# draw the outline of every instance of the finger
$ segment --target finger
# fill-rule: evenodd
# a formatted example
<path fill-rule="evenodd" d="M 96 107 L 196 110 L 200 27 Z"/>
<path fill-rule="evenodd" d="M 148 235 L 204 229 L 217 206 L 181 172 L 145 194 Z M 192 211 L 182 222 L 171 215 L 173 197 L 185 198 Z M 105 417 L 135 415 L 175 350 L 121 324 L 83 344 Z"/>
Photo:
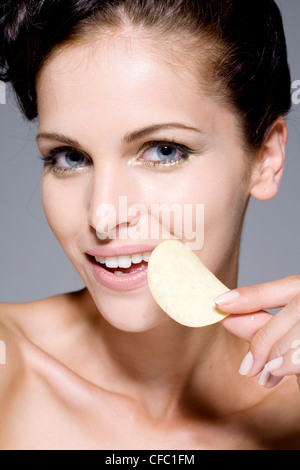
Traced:
<path fill-rule="evenodd" d="M 253 357 L 253 364 L 251 369 L 248 374 L 251 376 L 258 374 L 264 367 L 267 362 L 274 357 L 284 354 L 290 347 L 291 342 L 299 338 L 300 338 L 299 319 L 300 321 L 300 295 L 299 295 L 294 299 L 268 322 L 255 333 L 250 343 L 250 350 Z"/>
<path fill-rule="evenodd" d="M 300 375 L 300 324 L 297 328 L 298 332 L 298 340 L 294 330 L 289 332 L 279 344 L 275 346 L 274 350 L 271 353 L 269 362 L 265 365 L 264 369 L 269 372 L 274 376 L 278 377 L 282 376 L 295 375 Z M 278 352 L 278 355 L 274 357 L 274 351 Z M 280 350 L 282 352 L 280 355 Z"/>
<path fill-rule="evenodd" d="M 268 362 L 265 366 L 259 377 L 258 384 L 266 388 L 270 389 L 274 387 L 280 383 L 285 376 L 295 375 L 299 378 L 300 370 L 300 341 L 296 340 L 294 344 L 299 346 L 289 351 L 285 354 L 274 359 Z"/>
<path fill-rule="evenodd" d="M 237 336 L 245 341 L 250 343 L 251 339 L 257 332 L 261 328 L 267 323 L 269 322 L 272 317 L 272 315 L 263 311 L 261 312 L 256 312 L 255 314 L 235 315 L 230 315 L 222 321 L 223 326 L 230 332 L 236 336 Z"/>
<path fill-rule="evenodd" d="M 265 370 L 263 370 L 259 377 L 258 384 L 264 387 L 269 389 L 273 388 L 279 384 L 283 379 L 285 377 L 276 377 L 274 376 L 269 372 Z"/>
<path fill-rule="evenodd" d="M 252 286 L 241 287 L 228 292 L 216 298 L 215 301 L 218 308 L 225 312 L 228 312 L 232 314 L 239 313 L 247 313 L 256 312 L 262 310 L 284 307 L 286 305 L 296 296 L 300 294 L 300 275 L 293 275 L 282 279 Z"/>

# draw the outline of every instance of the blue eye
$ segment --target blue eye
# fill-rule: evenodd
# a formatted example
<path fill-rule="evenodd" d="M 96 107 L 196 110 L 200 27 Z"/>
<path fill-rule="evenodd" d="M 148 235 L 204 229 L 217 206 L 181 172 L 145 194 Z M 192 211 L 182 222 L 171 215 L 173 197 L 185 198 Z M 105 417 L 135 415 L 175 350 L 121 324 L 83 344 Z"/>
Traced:
<path fill-rule="evenodd" d="M 66 152 L 64 159 L 68 166 L 75 167 L 82 165 L 84 162 L 84 157 L 78 153 L 74 152 L 70 151 L 72 152 Z"/>
<path fill-rule="evenodd" d="M 166 164 L 174 164 L 183 160 L 186 160 L 192 152 L 191 150 L 184 146 L 179 144 L 163 143 L 159 145 L 152 143 L 154 144 L 149 144 L 148 148 L 141 155 L 138 160 L 140 162 L 147 162 L 155 164 L 155 163 L 163 165 Z"/>
<path fill-rule="evenodd" d="M 50 165 L 52 170 L 58 173 L 71 172 L 87 167 L 91 165 L 90 161 L 86 155 L 82 152 L 71 148 L 59 148 L 53 150 L 47 155 L 42 157 L 42 159 L 45 163 Z"/>
<path fill-rule="evenodd" d="M 171 147 L 172 146 L 168 146 L 164 145 L 166 146 L 161 146 L 157 147 L 157 153 L 160 159 L 164 161 L 168 161 L 173 160 L 176 158 L 177 154 L 178 153 L 176 149 Z"/>
<path fill-rule="evenodd" d="M 83 153 L 70 149 L 72 150 L 64 151 L 60 152 L 55 155 L 55 159 L 56 167 L 65 168 L 69 169 L 70 168 L 76 168 L 81 167 L 85 165 L 87 159 Z"/>

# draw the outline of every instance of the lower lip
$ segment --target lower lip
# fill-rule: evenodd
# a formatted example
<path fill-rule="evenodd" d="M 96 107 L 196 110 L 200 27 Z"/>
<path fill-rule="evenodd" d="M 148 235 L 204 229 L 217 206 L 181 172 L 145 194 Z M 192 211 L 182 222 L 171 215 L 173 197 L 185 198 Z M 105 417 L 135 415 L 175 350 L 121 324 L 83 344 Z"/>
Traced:
<path fill-rule="evenodd" d="M 129 291 L 134 290 L 146 284 L 147 282 L 147 270 L 146 266 L 143 270 L 133 273 L 122 276 L 113 274 L 102 267 L 97 263 L 93 257 L 88 256 L 89 262 L 91 266 L 94 276 L 99 283 L 108 288 L 117 291 Z"/>

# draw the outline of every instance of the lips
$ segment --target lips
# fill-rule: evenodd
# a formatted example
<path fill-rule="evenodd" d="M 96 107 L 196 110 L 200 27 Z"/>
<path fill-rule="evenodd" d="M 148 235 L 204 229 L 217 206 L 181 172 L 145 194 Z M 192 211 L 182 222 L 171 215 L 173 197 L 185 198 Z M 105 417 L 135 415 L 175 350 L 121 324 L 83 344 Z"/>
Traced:
<path fill-rule="evenodd" d="M 148 263 L 150 258 L 151 252 L 145 253 L 140 253 L 132 255 L 126 255 L 111 257 L 95 257 L 96 262 L 105 269 L 117 275 L 125 275 L 132 274 L 141 270 L 146 267 Z"/>
<path fill-rule="evenodd" d="M 155 247 L 143 246 L 137 247 L 125 247 L 117 249 L 98 249 L 87 252 L 88 260 L 94 276 L 99 283 L 110 289 L 120 291 L 128 291 L 133 290 L 147 283 L 147 268 L 151 253 Z"/>

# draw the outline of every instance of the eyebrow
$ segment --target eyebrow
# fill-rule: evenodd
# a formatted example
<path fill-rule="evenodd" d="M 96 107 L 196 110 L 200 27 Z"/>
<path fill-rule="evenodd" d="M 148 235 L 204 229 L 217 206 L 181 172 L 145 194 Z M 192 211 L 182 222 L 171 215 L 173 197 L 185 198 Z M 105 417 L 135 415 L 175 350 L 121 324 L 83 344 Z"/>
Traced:
<path fill-rule="evenodd" d="M 62 134 L 53 133 L 47 132 L 42 132 L 44 133 L 39 133 L 36 138 L 37 142 L 38 141 L 42 139 L 54 141 L 62 143 L 70 146 L 77 147 L 81 147 L 80 143 L 75 139 L 70 138 Z"/>
<path fill-rule="evenodd" d="M 139 129 L 133 132 L 126 134 L 123 139 L 124 143 L 128 144 L 146 137 L 156 132 L 163 130 L 177 129 L 181 129 L 195 132 L 202 133 L 201 130 L 181 123 L 167 123 L 163 124 L 159 124 L 153 125 Z M 42 132 L 37 135 L 36 140 L 38 141 L 42 139 L 54 141 L 58 142 L 75 147 L 81 147 L 80 143 L 75 139 L 66 136 L 62 134 L 47 132 Z"/>
<path fill-rule="evenodd" d="M 191 127 L 181 123 L 167 123 L 165 124 L 158 124 L 146 127 L 125 135 L 124 139 L 123 140 L 127 143 L 131 143 L 137 140 L 139 140 L 150 135 L 154 133 L 162 130 L 177 129 L 181 129 L 196 132 L 201 133 L 201 130 L 193 127 Z"/>

